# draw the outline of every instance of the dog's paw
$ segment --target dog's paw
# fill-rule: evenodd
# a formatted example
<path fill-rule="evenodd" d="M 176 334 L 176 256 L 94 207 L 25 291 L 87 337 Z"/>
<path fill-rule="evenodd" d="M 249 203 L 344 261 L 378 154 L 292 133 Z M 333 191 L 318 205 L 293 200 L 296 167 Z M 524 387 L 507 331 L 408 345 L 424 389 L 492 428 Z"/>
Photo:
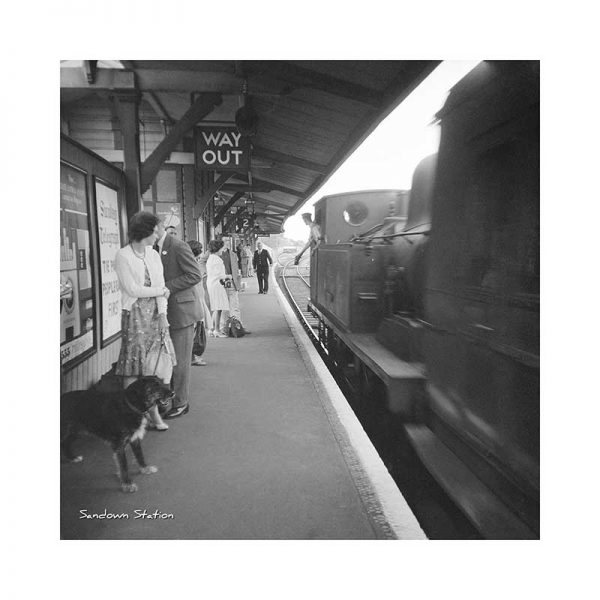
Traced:
<path fill-rule="evenodd" d="M 158 470 L 156 466 L 146 466 L 140 468 L 140 472 L 144 474 L 152 474 L 157 472 Z"/>
<path fill-rule="evenodd" d="M 123 492 L 127 492 L 132 493 L 137 491 L 137 486 L 135 483 L 125 484 L 125 483 L 121 485 L 121 487 Z"/>
<path fill-rule="evenodd" d="M 70 459 L 67 460 L 72 463 L 79 463 L 83 461 L 83 457 L 80 455 L 78 456 L 76 456 Z"/>

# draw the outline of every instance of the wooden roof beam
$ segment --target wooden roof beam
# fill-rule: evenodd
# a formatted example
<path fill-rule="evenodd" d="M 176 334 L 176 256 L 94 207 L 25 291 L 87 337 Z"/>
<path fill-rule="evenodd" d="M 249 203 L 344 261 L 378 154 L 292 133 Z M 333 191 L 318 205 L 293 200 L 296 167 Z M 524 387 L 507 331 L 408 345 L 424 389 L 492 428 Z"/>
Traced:
<path fill-rule="evenodd" d="M 253 199 L 255 202 L 259 202 L 266 205 L 269 205 L 280 208 L 284 210 L 289 211 L 291 208 L 291 206 L 276 202 L 269 199 L 253 195 Z"/>
<path fill-rule="evenodd" d="M 146 91 L 144 94 L 149 103 L 158 116 L 163 120 L 167 122 L 168 125 L 173 125 L 174 121 L 163 106 L 154 92 L 150 91 Z M 132 61 L 122 60 L 121 63 L 125 68 L 135 72 L 135 65 Z"/>
<path fill-rule="evenodd" d="M 207 115 L 217 106 L 221 104 L 222 98 L 220 94 L 201 94 L 189 108 L 180 120 L 174 125 L 169 133 L 147 159 L 146 159 L 141 168 L 141 188 L 140 193 L 144 193 L 148 188 L 156 176 L 162 165 L 167 158 L 188 131 Z"/>
<path fill-rule="evenodd" d="M 202 93 L 217 92 L 223 94 L 239 95 L 244 78 L 239 77 L 234 74 L 222 72 L 192 69 L 154 69 L 135 67 L 135 73 L 138 87 L 140 91 L 192 93 L 197 92 Z M 263 83 L 258 82 L 252 86 L 252 93 L 277 94 L 282 92 L 282 87 L 267 82 Z"/>
<path fill-rule="evenodd" d="M 98 60 L 83 60 L 83 66 L 88 84 L 94 84 L 96 78 L 97 66 Z"/>
<path fill-rule="evenodd" d="M 155 112 L 159 116 L 161 120 L 165 121 L 169 125 L 173 125 L 175 121 L 168 113 L 160 101 L 157 97 L 153 92 L 145 92 L 144 95 Z"/>
<path fill-rule="evenodd" d="M 96 69 L 94 83 L 89 83 L 84 69 L 78 68 L 60 68 L 60 88 L 94 90 L 127 90 L 136 91 L 135 76 L 132 71 L 113 69 Z"/>
<path fill-rule="evenodd" d="M 295 87 L 305 87 L 318 90 L 333 95 L 356 101 L 377 108 L 381 105 L 382 94 L 365 86 L 312 70 L 284 61 L 247 61 L 244 66 L 248 72 L 258 76 L 266 74 L 286 82 Z"/>
<path fill-rule="evenodd" d="M 252 157 L 256 156 L 279 163 L 300 167 L 312 171 L 322 174 L 328 173 L 328 166 L 311 161 L 292 155 L 282 153 L 258 146 L 253 146 L 252 151 Z"/>
<path fill-rule="evenodd" d="M 202 208 L 212 199 L 216 192 L 222 189 L 226 181 L 234 175 L 234 172 L 226 172 L 221 174 L 217 180 L 213 182 L 213 183 L 202 196 Z"/>
<path fill-rule="evenodd" d="M 227 212 L 237 201 L 239 199 L 244 195 L 244 192 L 239 191 L 235 193 L 225 205 L 221 207 L 219 211 L 215 217 L 214 226 L 218 225 L 222 220 L 224 216 Z"/>
<path fill-rule="evenodd" d="M 253 178 L 253 185 L 263 186 L 270 187 L 270 191 L 279 191 L 283 193 L 302 198 L 305 196 L 305 192 L 283 186 L 267 181 Z"/>
<path fill-rule="evenodd" d="M 265 199 L 257 199 L 256 196 L 253 199 L 256 204 L 259 204 L 270 210 L 283 211 L 279 214 L 287 214 L 290 207 L 284 207 L 281 205 L 277 205 L 270 201 Z"/>
<path fill-rule="evenodd" d="M 234 192 L 238 191 L 247 192 L 260 192 L 267 193 L 273 190 L 270 185 L 257 185 L 255 180 L 251 186 L 249 183 L 230 183 L 223 186 L 223 192 Z"/>

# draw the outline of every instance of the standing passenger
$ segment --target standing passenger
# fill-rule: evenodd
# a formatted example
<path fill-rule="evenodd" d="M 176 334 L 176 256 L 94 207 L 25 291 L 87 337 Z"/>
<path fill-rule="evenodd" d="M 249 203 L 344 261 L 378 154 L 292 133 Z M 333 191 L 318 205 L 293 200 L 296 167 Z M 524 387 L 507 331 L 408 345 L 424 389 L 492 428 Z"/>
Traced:
<path fill-rule="evenodd" d="M 173 401 L 173 408 L 165 415 L 165 419 L 172 419 L 187 413 L 189 409 L 190 371 L 190 359 L 193 345 L 194 325 L 202 316 L 200 298 L 195 285 L 201 281 L 200 270 L 188 245 L 177 237 L 167 234 L 162 223 L 159 223 L 158 230 L 160 237 L 156 245 L 162 260 L 166 284 L 171 293 L 168 303 L 168 315 L 173 343 L 177 359 L 177 365 L 174 369 L 172 383 L 176 396 Z"/>
<path fill-rule="evenodd" d="M 115 374 L 122 376 L 124 388 L 128 386 L 139 377 L 143 375 L 147 352 L 156 341 L 163 337 L 167 351 L 175 358 L 175 352 L 169 334 L 169 324 L 167 320 L 167 300 L 170 294 L 169 290 L 165 285 L 162 263 L 158 255 L 150 248 L 157 238 L 159 218 L 147 212 L 138 212 L 131 217 L 129 224 L 129 233 L 130 243 L 116 252 L 115 269 L 121 290 L 122 310 L 122 341 Z M 150 426 L 162 431 L 168 429 L 168 425 L 163 422 L 155 405 L 149 412 L 152 422 Z"/>
<path fill-rule="evenodd" d="M 229 302 L 227 294 L 225 290 L 226 281 L 231 280 L 231 275 L 227 275 L 223 261 L 220 256 L 222 252 L 224 244 L 222 240 L 212 240 L 208 243 L 210 255 L 207 261 L 207 286 L 213 318 L 214 329 L 209 333 L 213 337 L 228 337 L 220 332 L 222 311 L 229 310 Z"/>
<path fill-rule="evenodd" d="M 242 277 L 246 278 L 250 276 L 250 269 L 252 261 L 252 253 L 249 244 L 245 244 L 241 252 L 242 256 L 242 260 L 241 264 L 242 272 Z"/>
<path fill-rule="evenodd" d="M 191 240 L 187 242 L 201 271 L 203 281 L 197 284 L 196 288 L 200 297 L 200 301 L 203 314 L 201 321 L 203 323 L 205 332 L 212 330 L 212 317 L 205 300 L 204 281 L 206 272 L 206 268 L 204 263 L 204 273 L 202 273 L 202 268 L 200 265 L 200 259 L 203 247 L 201 243 L 195 240 Z M 201 357 L 203 351 L 196 354 L 193 349 L 191 365 L 194 366 L 204 366 L 207 364 Z M 196 339 L 197 329 L 200 325 L 196 322 L 195 329 L 194 339 Z M 197 346 L 194 342 L 194 348 Z"/>
<path fill-rule="evenodd" d="M 242 245 L 240 241 L 237 245 L 236 250 L 237 262 L 238 268 L 241 272 L 242 262 Z M 235 275 L 238 276 L 237 272 Z"/>
<path fill-rule="evenodd" d="M 254 254 L 253 261 L 253 266 L 257 274 L 259 289 L 259 294 L 268 294 L 269 265 L 272 264 L 272 259 L 269 253 L 266 249 L 263 249 L 263 244 L 259 241 L 257 245 L 257 249 Z"/>
<path fill-rule="evenodd" d="M 243 328 L 239 299 L 239 292 L 241 285 L 241 281 L 237 259 L 237 253 L 232 251 L 229 247 L 226 241 L 220 255 L 224 265 L 226 274 L 231 276 L 231 285 L 225 288 L 229 304 L 227 313 L 222 313 L 220 332 L 228 336 L 228 317 L 235 317 Z M 252 333 L 244 328 L 245 336 Z"/>

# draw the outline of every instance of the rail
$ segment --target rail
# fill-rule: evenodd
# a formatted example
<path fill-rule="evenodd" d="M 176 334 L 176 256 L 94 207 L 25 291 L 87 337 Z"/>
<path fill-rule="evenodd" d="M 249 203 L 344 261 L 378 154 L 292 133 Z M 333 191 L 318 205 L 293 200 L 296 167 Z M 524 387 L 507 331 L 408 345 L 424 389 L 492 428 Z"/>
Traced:
<path fill-rule="evenodd" d="M 281 262 L 280 257 L 278 257 L 278 263 L 282 266 L 281 277 L 285 293 L 289 301 L 292 308 L 299 318 L 303 326 L 319 350 L 324 349 L 319 342 L 318 336 L 315 332 L 313 327 L 307 318 L 307 312 L 302 310 L 297 301 L 294 293 L 290 288 L 289 282 L 290 278 L 299 279 L 310 289 L 310 284 L 307 279 L 310 269 L 310 262 L 306 258 L 300 265 L 294 265 L 294 257 L 284 263 Z M 290 275 L 291 271 L 295 275 Z"/>

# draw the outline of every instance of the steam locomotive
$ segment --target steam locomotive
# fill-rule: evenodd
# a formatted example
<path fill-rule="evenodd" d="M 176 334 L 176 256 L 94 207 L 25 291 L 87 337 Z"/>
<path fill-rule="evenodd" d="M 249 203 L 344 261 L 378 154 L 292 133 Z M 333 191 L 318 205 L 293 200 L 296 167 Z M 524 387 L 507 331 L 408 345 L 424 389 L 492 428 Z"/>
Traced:
<path fill-rule="evenodd" d="M 453 87 L 437 118 L 442 130 L 438 154 L 423 159 L 415 170 L 410 192 L 383 190 L 326 196 L 315 205 L 315 221 L 320 224 L 323 241 L 311 254 L 311 310 L 318 320 L 320 341 L 341 368 L 355 369 L 366 381 L 376 379 L 384 390 L 384 402 L 391 419 L 403 429 L 422 463 L 483 537 L 495 539 L 539 539 L 539 63 L 534 61 L 485 61 Z"/>

